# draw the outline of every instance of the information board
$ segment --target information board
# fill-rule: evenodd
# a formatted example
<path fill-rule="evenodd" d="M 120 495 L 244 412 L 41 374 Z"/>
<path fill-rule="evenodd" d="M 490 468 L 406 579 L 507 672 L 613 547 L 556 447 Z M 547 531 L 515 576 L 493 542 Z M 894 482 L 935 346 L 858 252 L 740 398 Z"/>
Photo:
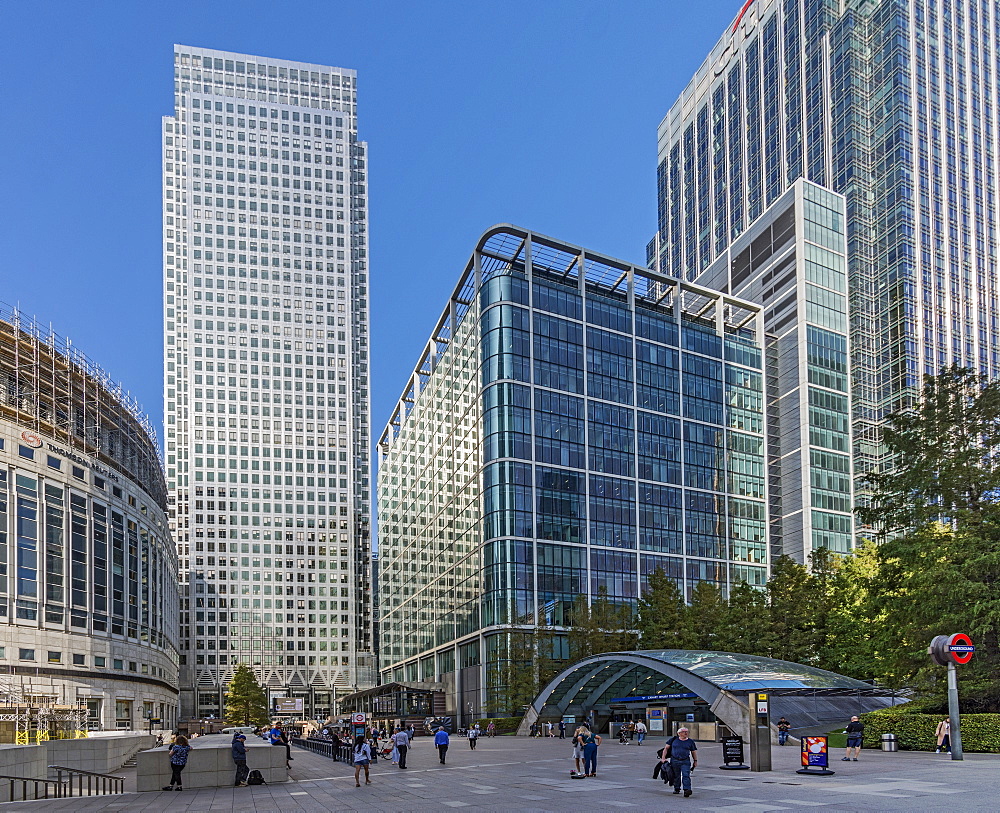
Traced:
<path fill-rule="evenodd" d="M 724 761 L 726 765 L 733 763 L 743 764 L 745 759 L 744 754 L 744 744 L 741 737 L 722 737 L 722 745 Z"/>
<path fill-rule="evenodd" d="M 829 764 L 828 743 L 828 738 L 825 736 L 816 736 L 812 737 L 803 737 L 801 741 L 801 763 L 804 768 L 816 767 L 821 768 L 827 768 Z"/>

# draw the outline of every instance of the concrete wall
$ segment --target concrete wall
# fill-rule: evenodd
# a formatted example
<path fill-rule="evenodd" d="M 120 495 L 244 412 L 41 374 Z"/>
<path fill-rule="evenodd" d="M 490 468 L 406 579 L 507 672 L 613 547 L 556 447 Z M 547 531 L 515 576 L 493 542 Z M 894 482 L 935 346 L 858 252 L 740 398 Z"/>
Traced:
<path fill-rule="evenodd" d="M 155 743 L 155 736 L 130 732 L 119 734 L 115 733 L 72 740 L 52 740 L 46 744 L 48 753 L 47 764 L 79 769 L 101 773 L 115 773 L 138 751 L 152 747 Z"/>
<path fill-rule="evenodd" d="M 227 734 L 198 737 L 190 741 L 192 748 L 182 775 L 184 789 L 234 786 L 235 766 L 231 751 L 231 736 Z M 248 756 L 247 763 L 250 770 L 260 770 L 266 782 L 273 784 L 287 781 L 286 752 L 283 747 L 272 746 L 255 737 L 249 737 L 246 742 Z M 137 758 L 137 791 L 158 791 L 169 782 L 171 774 L 167 745 L 140 752 Z"/>
<path fill-rule="evenodd" d="M 45 779 L 47 774 L 47 751 L 45 745 L 29 745 L 25 746 L 4 744 L 0 746 L 0 775 Z M 8 781 L 0 779 L 0 801 L 10 801 Z M 20 785 L 14 785 L 14 800 L 22 799 Z M 29 785 L 28 792 L 28 798 L 33 798 L 33 790 Z"/>

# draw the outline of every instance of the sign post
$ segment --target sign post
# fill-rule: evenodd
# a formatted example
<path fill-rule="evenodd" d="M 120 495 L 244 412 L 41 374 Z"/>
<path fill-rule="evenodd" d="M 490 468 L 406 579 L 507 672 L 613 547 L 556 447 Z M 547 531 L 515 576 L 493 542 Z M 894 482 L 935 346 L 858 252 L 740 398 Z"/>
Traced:
<path fill-rule="evenodd" d="M 826 776 L 833 775 L 836 773 L 829 769 L 829 759 L 828 738 L 824 736 L 818 736 L 810 737 L 806 736 L 801 738 L 801 768 L 795 772 L 802 775 Z"/>
<path fill-rule="evenodd" d="M 975 647 L 969 636 L 963 633 L 949 635 L 940 635 L 933 638 L 928 651 L 935 663 L 947 666 L 948 703 L 950 726 L 951 759 L 957 761 L 964 760 L 961 735 L 961 726 L 958 695 L 956 664 L 963 665 L 970 662 L 975 651 Z"/>
<path fill-rule="evenodd" d="M 750 770 L 756 772 L 772 771 L 771 752 L 771 736 L 769 716 L 769 694 L 752 692 L 748 696 L 750 717 L 749 733 L 750 757 Z"/>

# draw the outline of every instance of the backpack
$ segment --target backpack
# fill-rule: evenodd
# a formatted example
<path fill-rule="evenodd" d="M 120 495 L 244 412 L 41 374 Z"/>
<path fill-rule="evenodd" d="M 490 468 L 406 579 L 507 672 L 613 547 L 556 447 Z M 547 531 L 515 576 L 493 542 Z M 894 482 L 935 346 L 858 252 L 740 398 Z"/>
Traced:
<path fill-rule="evenodd" d="M 254 769 L 249 772 L 246 782 L 249 786 L 260 785 L 267 785 L 260 770 Z"/>

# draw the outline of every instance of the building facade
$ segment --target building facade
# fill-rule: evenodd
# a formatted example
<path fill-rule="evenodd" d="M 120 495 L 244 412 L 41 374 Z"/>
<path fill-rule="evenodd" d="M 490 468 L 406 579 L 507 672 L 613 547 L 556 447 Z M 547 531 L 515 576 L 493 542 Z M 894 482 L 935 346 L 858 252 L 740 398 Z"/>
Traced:
<path fill-rule="evenodd" d="M 875 429 L 882 416 L 909 403 L 923 376 L 953 362 L 995 377 L 1000 373 L 1000 301 L 997 290 L 997 168 L 1000 162 L 996 107 L 999 4 L 962 0 L 940 3 L 921 0 L 828 3 L 823 0 L 751 0 L 744 5 L 659 126 L 658 237 L 649 246 L 649 260 L 662 272 L 696 281 L 800 177 L 845 196 L 850 320 L 854 462 L 857 476 L 878 466 L 881 456 Z"/>
<path fill-rule="evenodd" d="M 221 716 L 226 685 L 237 662 L 251 665 L 271 696 L 303 697 L 308 715 L 330 714 L 336 695 L 373 681 L 371 648 L 368 315 L 367 145 L 357 138 L 357 84 L 355 71 L 184 46 L 174 46 L 174 113 L 163 121 L 163 183 L 166 463 L 171 522 L 180 555 L 182 598 L 181 700 L 185 717 Z"/>
<path fill-rule="evenodd" d="M 649 574 L 660 567 L 688 593 L 696 582 L 764 584 L 768 572 L 763 313 L 748 302 L 504 224 L 483 234 L 379 442 L 379 568 L 382 682 L 444 684 L 450 713 L 465 720 L 495 709 L 497 668 L 512 630 L 566 627 L 575 598 L 605 590 L 612 601 L 634 607 Z"/>
<path fill-rule="evenodd" d="M 16 311 L 5 309 L 0 312 L 0 702 L 9 721 L 13 708 L 50 709 L 55 706 L 86 707 L 91 729 L 141 729 L 151 717 L 168 729 L 177 721 L 178 615 L 177 556 L 168 530 L 166 488 L 155 436 L 145 415 L 107 374 L 69 343 Z"/>
<path fill-rule="evenodd" d="M 773 557 L 783 554 L 805 563 L 818 547 L 845 554 L 853 547 L 853 517 L 852 440 L 846 260 L 845 202 L 842 196 L 799 178 L 699 275 L 700 283 L 762 305 L 767 358 L 765 383 L 768 417 L 769 537 Z"/>

